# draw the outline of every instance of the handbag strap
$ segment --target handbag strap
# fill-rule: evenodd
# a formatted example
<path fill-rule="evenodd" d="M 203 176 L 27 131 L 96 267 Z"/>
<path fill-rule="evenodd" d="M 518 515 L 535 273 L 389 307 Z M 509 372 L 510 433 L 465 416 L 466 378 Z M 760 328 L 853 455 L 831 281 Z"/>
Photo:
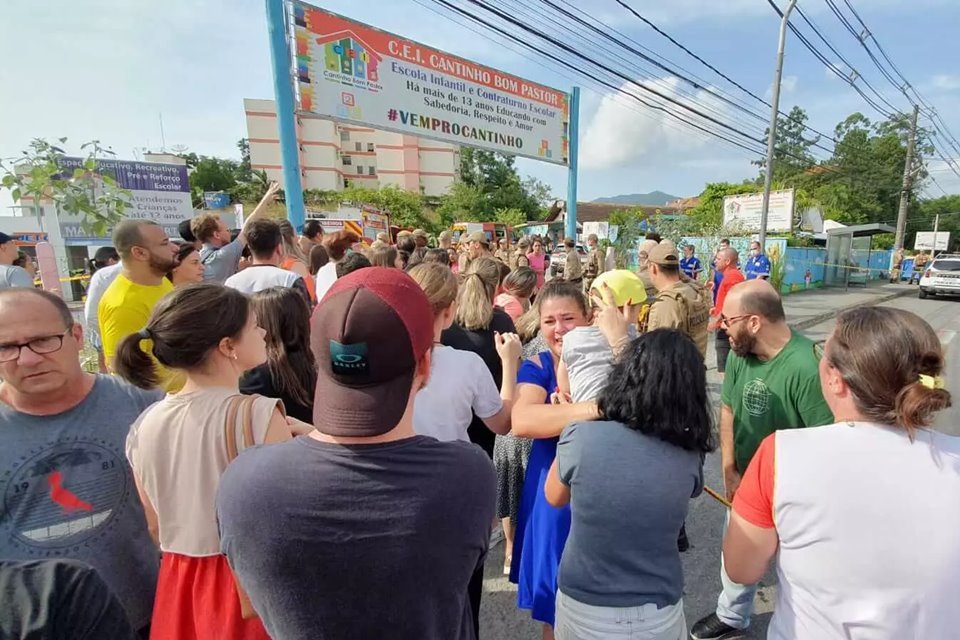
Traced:
<path fill-rule="evenodd" d="M 237 457 L 238 453 L 236 442 L 236 420 L 240 406 L 244 401 L 245 396 L 237 395 L 230 398 L 228 401 L 226 417 L 224 425 L 224 439 L 227 455 L 227 461 L 231 462 Z"/>
<path fill-rule="evenodd" d="M 255 445 L 252 425 L 252 411 L 254 402 L 261 396 L 255 395 L 244 395 L 241 400 L 242 406 L 242 433 L 244 450 Z"/>

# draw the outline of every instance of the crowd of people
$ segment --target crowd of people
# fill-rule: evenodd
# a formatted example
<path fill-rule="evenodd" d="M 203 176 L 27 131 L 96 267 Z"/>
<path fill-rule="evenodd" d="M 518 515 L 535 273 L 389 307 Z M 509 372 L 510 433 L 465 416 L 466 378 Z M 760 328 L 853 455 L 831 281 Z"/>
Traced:
<path fill-rule="evenodd" d="M 960 549 L 953 539 L 960 515 L 960 441 L 928 429 L 934 414 L 951 403 L 943 381 L 943 351 L 930 325 L 909 312 L 873 306 L 843 313 L 823 349 L 789 327 L 759 244 L 745 261 L 724 241 L 706 270 L 693 250 L 652 234 L 638 248 L 639 269 L 609 269 L 597 237 L 589 236 L 585 256 L 566 238 L 563 271 L 551 279 L 547 240 L 440 235 L 435 246 L 421 229 L 365 244 L 347 232 L 326 234 L 315 220 L 301 231 L 265 215 L 274 186 L 236 234 L 211 213 L 182 224 L 178 242 L 149 220 L 124 220 L 114 229 L 114 246 L 97 252 L 82 327 L 59 296 L 30 287 L 0 287 L 0 461 L 4 466 L 0 575 L 1 637 L 208 639 L 392 638 L 479 639 L 484 565 L 490 546 L 504 539 L 504 572 L 517 586 L 517 605 L 542 625 L 543 638 L 720 639 L 749 626 L 757 583 L 775 556 L 780 585 L 770 638 L 952 638 L 952 600 L 960 585 Z M 687 504 L 704 491 L 703 459 L 719 446 L 728 510 L 717 609 L 688 628 L 683 602 Z M 712 330 L 723 380 L 718 425 L 707 389 L 705 358 Z M 101 374 L 84 373 L 78 355 L 87 342 L 100 351 Z"/>

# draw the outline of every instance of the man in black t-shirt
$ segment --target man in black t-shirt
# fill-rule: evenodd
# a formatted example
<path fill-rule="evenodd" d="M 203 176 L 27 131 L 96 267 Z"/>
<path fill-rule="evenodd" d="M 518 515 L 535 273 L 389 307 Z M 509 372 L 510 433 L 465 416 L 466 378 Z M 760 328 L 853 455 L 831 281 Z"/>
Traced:
<path fill-rule="evenodd" d="M 311 345 L 319 364 L 313 434 L 245 452 L 222 475 L 217 501 L 222 549 L 271 637 L 286 639 L 390 638 L 394 640 L 474 640 L 477 636 L 467 594 L 468 581 L 484 560 L 495 510 L 496 476 L 490 460 L 473 444 L 441 441 L 414 434 L 412 419 L 415 394 L 429 379 L 434 317 L 427 298 L 415 281 L 399 270 L 371 266 L 337 280 L 311 319 Z"/>
<path fill-rule="evenodd" d="M 140 637 L 133 629 L 120 602 L 93 567 L 77 561 L 64 559 L 26 561 L 0 560 L 0 600 L 3 604 L 0 619 L 0 637 L 8 640 L 43 638 L 79 640 L 136 640 Z"/>

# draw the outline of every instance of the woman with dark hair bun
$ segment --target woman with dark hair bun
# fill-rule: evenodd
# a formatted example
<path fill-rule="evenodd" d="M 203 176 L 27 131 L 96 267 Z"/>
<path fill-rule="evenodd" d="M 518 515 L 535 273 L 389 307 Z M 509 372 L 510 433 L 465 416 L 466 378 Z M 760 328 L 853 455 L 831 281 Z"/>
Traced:
<path fill-rule="evenodd" d="M 281 402 L 274 398 L 240 395 L 239 382 L 242 373 L 264 363 L 267 357 L 263 332 L 246 294 L 217 284 L 194 284 L 178 288 L 159 301 L 145 329 L 120 341 L 116 358 L 116 373 L 140 388 L 154 388 L 160 379 L 156 363 L 183 374 L 187 380 L 179 393 L 169 395 L 144 411 L 129 432 L 126 451 L 150 530 L 162 553 L 151 631 L 155 638 L 265 640 L 268 636 L 260 620 L 247 615 L 226 558 L 221 554 L 214 500 L 221 475 L 238 452 L 248 447 L 291 439 L 291 431 Z"/>
<path fill-rule="evenodd" d="M 642 335 L 624 348 L 597 403 L 603 420 L 572 424 L 563 429 L 544 489 L 547 501 L 557 507 L 571 505 L 571 527 L 559 568 L 555 633 L 557 640 L 643 637 L 652 640 L 675 640 L 688 637 L 683 608 L 683 573 L 676 537 L 686 517 L 689 499 L 698 496 L 703 489 L 702 457 L 715 448 L 702 358 L 693 342 L 678 330 L 662 329 Z M 677 389 L 684 389 L 683 401 L 678 401 Z M 631 619 L 626 628 L 619 620 Z"/>
<path fill-rule="evenodd" d="M 930 429 L 935 413 L 951 406 L 951 394 L 945 389 L 943 348 L 935 331 L 925 320 L 905 310 L 872 305 L 840 314 L 819 363 L 821 390 L 837 424 L 811 428 L 780 430 L 767 437 L 754 455 L 737 490 L 723 548 L 724 567 L 731 581 L 751 585 L 764 575 L 772 558 L 777 554 L 778 596 L 767 637 L 774 639 L 819 640 L 825 638 L 869 637 L 876 640 L 899 640 L 903 638 L 957 638 L 957 600 L 960 587 L 960 439 Z"/>

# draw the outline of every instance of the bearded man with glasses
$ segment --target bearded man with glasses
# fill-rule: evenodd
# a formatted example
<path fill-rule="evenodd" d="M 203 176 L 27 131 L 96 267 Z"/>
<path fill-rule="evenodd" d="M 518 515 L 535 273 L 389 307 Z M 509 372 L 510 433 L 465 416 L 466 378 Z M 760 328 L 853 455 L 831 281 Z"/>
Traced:
<path fill-rule="evenodd" d="M 162 392 L 140 390 L 112 376 L 88 374 L 81 369 L 80 358 L 84 332 L 60 297 L 41 290 L 21 288 L 0 290 L 0 497 L 0 557 L 5 560 L 68 559 L 91 565 L 118 597 L 133 628 L 143 632 L 150 622 L 160 554 L 152 541 L 125 454 L 125 442 L 130 426 L 144 409 L 162 397 Z"/>
<path fill-rule="evenodd" d="M 731 349 L 721 395 L 720 430 L 721 460 L 727 499 L 732 502 L 744 472 L 765 437 L 779 429 L 819 426 L 833 423 L 833 416 L 822 395 L 816 351 L 813 341 L 795 332 L 787 324 L 780 296 L 765 279 L 753 279 L 720 291 L 722 306 L 716 324 L 725 331 Z M 691 630 L 693 640 L 714 640 L 736 636 L 749 626 L 757 586 L 734 583 L 726 574 L 721 560 L 721 579 L 723 587 L 715 612 L 696 623 Z"/>

